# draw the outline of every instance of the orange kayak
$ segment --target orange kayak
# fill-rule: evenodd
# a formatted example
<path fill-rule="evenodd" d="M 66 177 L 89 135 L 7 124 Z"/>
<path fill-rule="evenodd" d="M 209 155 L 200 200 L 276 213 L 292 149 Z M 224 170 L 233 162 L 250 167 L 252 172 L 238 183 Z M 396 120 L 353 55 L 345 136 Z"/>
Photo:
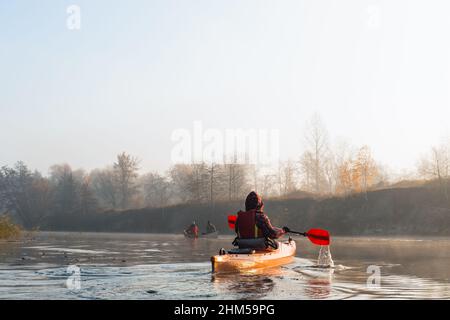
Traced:
<path fill-rule="evenodd" d="M 274 249 L 258 250 L 247 253 L 235 253 L 233 251 L 223 254 L 216 255 L 211 257 L 212 269 L 212 273 L 235 272 L 243 272 L 257 269 L 280 266 L 292 262 L 296 252 L 296 243 L 292 240 L 284 242 L 278 242 L 278 248 Z"/>

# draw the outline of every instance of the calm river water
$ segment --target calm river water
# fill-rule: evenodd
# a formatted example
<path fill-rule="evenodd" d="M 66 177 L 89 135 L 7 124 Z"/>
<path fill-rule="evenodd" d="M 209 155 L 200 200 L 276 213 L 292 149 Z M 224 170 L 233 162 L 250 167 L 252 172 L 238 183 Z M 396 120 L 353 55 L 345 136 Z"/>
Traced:
<path fill-rule="evenodd" d="M 331 269 L 315 267 L 319 249 L 304 238 L 297 238 L 297 256 L 293 263 L 280 268 L 271 269 L 259 274 L 247 274 L 215 276 L 211 273 L 210 256 L 216 254 L 221 247 L 230 248 L 232 237 L 222 235 L 217 239 L 205 239 L 189 240 L 180 235 L 63 233 L 40 232 L 25 240 L 0 242 L 0 299 L 426 299 L 431 298 L 450 299 L 450 240 L 426 238 L 418 239 L 390 238 L 333 238 L 331 249 L 335 267 Z"/>

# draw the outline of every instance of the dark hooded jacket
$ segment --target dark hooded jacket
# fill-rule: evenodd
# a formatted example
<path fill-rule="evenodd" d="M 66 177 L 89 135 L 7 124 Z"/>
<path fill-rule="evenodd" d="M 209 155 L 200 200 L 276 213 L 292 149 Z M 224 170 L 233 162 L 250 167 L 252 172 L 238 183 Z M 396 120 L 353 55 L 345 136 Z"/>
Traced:
<path fill-rule="evenodd" d="M 256 210 L 256 214 L 255 219 L 256 225 L 261 231 L 264 237 L 274 239 L 281 237 L 286 232 L 279 228 L 273 227 L 267 215 L 263 212 L 264 208 L 264 204 L 261 196 L 256 193 L 257 192 L 252 191 L 247 197 L 245 203 L 245 211 Z M 238 226 L 236 223 L 235 229 L 237 234 Z"/>

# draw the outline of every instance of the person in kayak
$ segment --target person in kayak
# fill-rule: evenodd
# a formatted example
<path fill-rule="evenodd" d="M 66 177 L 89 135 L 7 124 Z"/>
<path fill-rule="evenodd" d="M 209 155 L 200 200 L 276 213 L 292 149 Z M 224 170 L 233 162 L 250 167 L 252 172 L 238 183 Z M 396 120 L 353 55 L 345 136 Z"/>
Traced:
<path fill-rule="evenodd" d="M 274 240 L 279 238 L 289 231 L 288 227 L 279 228 L 272 226 L 272 225 L 268 217 L 264 212 L 264 204 L 260 195 L 253 191 L 247 196 L 245 203 L 245 211 L 238 211 L 235 227 L 235 231 L 237 235 L 237 241 L 240 247 L 252 247 L 253 242 L 255 247 L 261 247 L 263 243 L 268 243 L 264 240 L 270 239 Z M 248 240 L 255 239 L 255 241 L 242 241 L 242 239 Z"/>
<path fill-rule="evenodd" d="M 198 237 L 199 229 L 195 221 L 195 219 L 190 226 L 185 230 L 185 232 L 188 236 L 197 238 Z"/>
<path fill-rule="evenodd" d="M 206 231 L 207 234 L 216 232 L 217 230 L 215 226 L 208 220 L 207 224 Z"/>

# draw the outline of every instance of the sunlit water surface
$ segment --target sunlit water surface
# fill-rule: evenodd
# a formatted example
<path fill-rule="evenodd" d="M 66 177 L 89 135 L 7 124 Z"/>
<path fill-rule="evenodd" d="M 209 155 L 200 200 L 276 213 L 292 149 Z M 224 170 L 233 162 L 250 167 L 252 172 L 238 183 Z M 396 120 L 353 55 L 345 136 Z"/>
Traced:
<path fill-rule="evenodd" d="M 178 235 L 108 234 L 76 233 L 37 233 L 27 240 L 0 242 L 0 299 L 426 299 L 431 298 L 450 299 L 450 239 L 346 238 L 333 238 L 331 250 L 335 268 L 317 268 L 317 259 L 320 248 L 313 245 L 303 238 L 296 238 L 298 250 L 294 262 L 281 268 L 267 269 L 262 272 L 233 275 L 215 275 L 211 274 L 210 256 L 216 254 L 221 247 L 229 248 L 232 238 L 228 236 L 211 239 L 190 240 Z M 70 265 L 80 267 L 79 289 L 76 282 L 67 281 L 71 273 Z M 374 276 L 379 270 L 380 274 L 379 283 Z"/>

